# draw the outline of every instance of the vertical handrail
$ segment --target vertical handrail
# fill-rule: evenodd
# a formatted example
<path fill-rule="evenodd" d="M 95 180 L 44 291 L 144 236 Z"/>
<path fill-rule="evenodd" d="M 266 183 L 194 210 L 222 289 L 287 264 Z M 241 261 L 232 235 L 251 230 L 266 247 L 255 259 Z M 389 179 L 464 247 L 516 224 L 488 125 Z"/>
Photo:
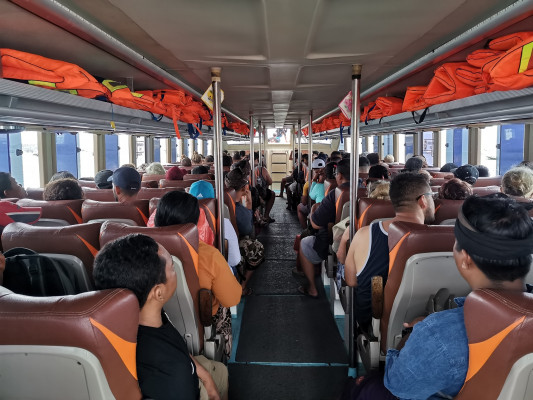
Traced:
<path fill-rule="evenodd" d="M 302 128 L 301 119 L 299 119 L 298 122 L 298 177 L 299 179 L 301 168 L 301 134 Z"/>
<path fill-rule="evenodd" d="M 360 85 L 362 65 L 352 65 L 352 98 L 351 121 L 351 135 L 352 141 L 351 145 L 350 166 L 350 222 L 350 243 L 355 233 L 356 216 L 357 196 L 359 169 L 358 157 L 359 151 L 358 145 L 359 137 L 360 97 Z M 349 361 L 351 368 L 355 368 L 357 361 L 356 332 L 354 306 L 354 288 L 347 286 L 348 322 L 348 339 Z"/>
<path fill-rule="evenodd" d="M 215 180 L 217 204 L 217 216 L 218 232 L 219 232 L 217 245 L 222 254 L 224 254 L 224 180 L 223 176 L 222 147 L 221 108 L 221 91 L 220 87 L 221 77 L 221 68 L 217 67 L 213 67 L 211 70 L 211 75 L 213 91 L 213 119 L 214 141 L 215 149 L 214 153 L 215 171 Z"/>
<path fill-rule="evenodd" d="M 312 171 L 312 157 L 313 153 L 312 148 L 313 141 L 312 137 L 313 133 L 312 126 L 312 113 L 310 110 L 309 116 L 308 137 L 308 165 L 309 163 L 307 170 L 309 175 L 305 178 L 308 182 L 308 193 L 310 192 L 312 181 L 313 176 Z"/>
<path fill-rule="evenodd" d="M 254 161 L 254 137 L 255 131 L 254 133 L 253 117 L 251 113 L 249 117 L 250 135 L 250 156 L 249 158 L 250 166 L 252 173 L 251 175 L 252 187 L 255 187 L 256 182 L 255 182 Z"/>

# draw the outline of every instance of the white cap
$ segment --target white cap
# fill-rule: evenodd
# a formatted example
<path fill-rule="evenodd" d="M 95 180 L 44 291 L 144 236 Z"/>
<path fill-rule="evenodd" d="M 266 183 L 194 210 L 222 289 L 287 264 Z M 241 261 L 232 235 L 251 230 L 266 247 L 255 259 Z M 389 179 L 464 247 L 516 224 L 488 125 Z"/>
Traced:
<path fill-rule="evenodd" d="M 324 160 L 320 159 L 315 159 L 312 163 L 312 169 L 323 168 L 325 167 L 325 163 Z"/>

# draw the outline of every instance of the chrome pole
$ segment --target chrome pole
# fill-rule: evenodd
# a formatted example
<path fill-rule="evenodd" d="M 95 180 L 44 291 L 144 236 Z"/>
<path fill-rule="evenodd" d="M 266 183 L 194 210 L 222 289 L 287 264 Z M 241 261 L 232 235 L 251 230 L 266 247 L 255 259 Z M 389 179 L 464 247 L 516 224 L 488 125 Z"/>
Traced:
<path fill-rule="evenodd" d="M 301 134 L 302 130 L 301 119 L 299 119 L 298 122 L 298 177 L 301 170 L 301 159 L 302 161 L 301 152 Z"/>
<path fill-rule="evenodd" d="M 350 228 L 350 242 L 352 241 L 355 231 L 356 212 L 359 171 L 358 155 L 359 153 L 359 129 L 360 107 L 360 85 L 362 66 L 361 64 L 352 65 L 352 83 L 351 136 L 350 175 Z M 355 369 L 357 362 L 356 331 L 354 307 L 354 288 L 347 286 L 348 320 L 348 332 L 349 336 L 348 341 L 349 359 L 350 367 Z"/>
<path fill-rule="evenodd" d="M 309 115 L 308 136 L 308 162 L 309 164 L 307 169 L 308 173 L 308 177 L 306 177 L 306 179 L 309 183 L 308 191 L 310 191 L 312 183 L 312 160 L 312 144 L 313 140 L 312 135 L 313 135 L 312 124 L 312 111 L 310 111 Z"/>
<path fill-rule="evenodd" d="M 221 68 L 217 67 L 213 67 L 211 70 L 211 75 L 213 90 L 213 124 L 215 151 L 214 150 L 215 173 L 216 199 L 218 199 L 217 204 L 217 220 L 219 236 L 218 237 L 218 247 L 222 254 L 224 254 L 224 182 L 223 173 L 222 150 L 223 152 L 222 139 L 221 110 L 221 92 L 220 87 L 221 77 Z"/>
<path fill-rule="evenodd" d="M 251 174 L 252 183 L 252 187 L 255 187 L 255 183 L 254 162 L 254 137 L 255 131 L 254 133 L 253 117 L 251 113 L 249 117 L 250 135 L 250 164 L 252 173 Z"/>

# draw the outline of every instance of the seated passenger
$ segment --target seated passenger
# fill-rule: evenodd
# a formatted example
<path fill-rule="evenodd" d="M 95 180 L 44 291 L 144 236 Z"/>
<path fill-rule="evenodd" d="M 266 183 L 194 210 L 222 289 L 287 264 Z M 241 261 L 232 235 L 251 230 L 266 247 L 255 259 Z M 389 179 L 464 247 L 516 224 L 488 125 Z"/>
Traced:
<path fill-rule="evenodd" d="M 191 167 L 192 165 L 191 159 L 185 156 L 182 156 L 181 162 L 181 166 L 184 167 Z"/>
<path fill-rule="evenodd" d="M 489 177 L 490 175 L 489 170 L 486 166 L 482 165 L 476 165 L 475 167 L 478 171 L 479 177 Z"/>
<path fill-rule="evenodd" d="M 203 356 L 191 357 L 181 333 L 177 331 L 163 311 L 163 307 L 175 292 L 177 285 L 176 275 L 170 254 L 160 245 L 148 236 L 137 234 L 119 238 L 105 245 L 98 254 L 94 263 L 93 277 L 97 289 L 126 288 L 132 291 L 138 298 L 140 309 L 136 351 L 136 362 L 139 385 L 144 398 L 158 399 L 227 399 L 228 375 L 226 367 L 221 363 L 208 360 Z"/>
<path fill-rule="evenodd" d="M 113 191 L 116 201 L 123 203 L 127 203 L 135 200 L 141 187 L 141 176 L 135 169 L 128 167 L 119 167 L 108 180 L 112 181 L 113 185 Z"/>
<path fill-rule="evenodd" d="M 201 165 L 198 165 L 191 170 L 191 174 L 195 175 L 202 174 L 207 174 L 209 173 L 209 169 L 205 166 Z"/>
<path fill-rule="evenodd" d="M 0 172 L 0 198 L 16 198 L 21 199 L 27 197 L 27 193 L 25 189 L 20 185 L 17 182 L 9 173 L 5 172 Z"/>
<path fill-rule="evenodd" d="M 217 249 L 200 240 L 198 250 L 199 257 L 198 272 L 200 287 L 211 290 L 214 295 L 212 307 L 212 314 L 216 315 L 219 305 L 226 307 L 230 307 L 238 304 L 241 296 L 241 287 L 233 275 L 231 269 L 222 255 Z M 193 196 L 187 193 L 178 191 L 172 191 L 164 195 L 161 199 L 158 205 L 155 218 L 155 226 L 158 227 L 190 223 L 197 225 L 199 220 L 200 210 L 197 199 Z"/>
<path fill-rule="evenodd" d="M 43 200 L 49 201 L 66 200 L 84 199 L 84 193 L 82 189 L 77 180 L 68 178 L 64 178 L 66 179 L 61 179 L 50 182 L 46 185 L 43 194 Z"/>
<path fill-rule="evenodd" d="M 94 180 L 97 188 L 100 189 L 112 189 L 113 185 L 109 180 L 109 178 L 113 175 L 113 171 L 106 169 L 99 171 L 95 176 Z"/>
<path fill-rule="evenodd" d="M 335 223 L 336 216 L 335 191 L 330 191 L 317 208 L 310 216 L 310 220 L 312 227 L 319 231 L 314 235 L 308 236 L 302 239 L 300 243 L 300 249 L 298 255 L 302 269 L 308 281 L 308 287 L 299 286 L 298 291 L 301 293 L 312 298 L 318 298 L 318 292 L 315 283 L 315 270 L 314 266 L 320 263 L 328 257 L 329 243 L 328 223 Z M 336 179 L 338 187 L 343 188 L 349 188 L 350 169 L 349 160 L 344 159 L 337 164 Z"/>
<path fill-rule="evenodd" d="M 68 179 L 66 178 L 72 179 L 76 179 L 76 178 L 73 174 L 68 171 L 58 171 L 50 178 L 49 183 L 59 179 Z"/>
<path fill-rule="evenodd" d="M 300 224 L 303 230 L 307 228 L 307 216 L 309 215 L 310 209 L 309 198 L 320 204 L 324 197 L 324 185 L 325 175 L 324 171 L 325 165 L 324 161 L 320 159 L 315 159 L 312 163 L 313 180 L 310 189 L 309 184 L 307 180 L 303 187 L 303 192 L 300 203 L 297 208 L 297 213 Z M 311 197 L 311 190 L 314 188 L 315 191 Z"/>
<path fill-rule="evenodd" d="M 191 161 L 193 164 L 197 165 L 202 163 L 202 158 L 200 154 L 195 151 L 194 151 L 192 156 Z"/>
<path fill-rule="evenodd" d="M 393 164 L 395 160 L 393 155 L 391 154 L 387 154 L 384 158 L 384 160 L 383 161 L 388 164 Z"/>
<path fill-rule="evenodd" d="M 378 163 L 380 162 L 378 153 L 368 153 L 366 156 L 369 161 L 370 165 L 370 169 L 373 166 L 380 164 Z"/>
<path fill-rule="evenodd" d="M 378 180 L 370 183 L 367 189 L 368 193 L 368 197 L 371 198 L 383 200 L 390 200 L 390 194 L 389 196 L 390 188 L 390 181 Z"/>
<path fill-rule="evenodd" d="M 145 168 L 145 174 L 148 175 L 165 175 L 165 170 L 161 163 L 157 162 L 154 162 L 150 164 Z"/>
<path fill-rule="evenodd" d="M 178 167 L 179 166 L 175 166 L 167 170 L 165 174 L 165 178 L 168 180 L 183 180 L 183 176 L 187 174 L 187 171 Z"/>
<path fill-rule="evenodd" d="M 244 236 L 248 236 L 252 234 L 253 228 L 252 200 L 249 186 L 248 175 L 240 168 L 236 168 L 226 175 L 225 182 L 226 187 L 234 189 L 236 193 L 235 200 L 235 216 L 239 235 Z"/>
<path fill-rule="evenodd" d="M 439 172 L 452 172 L 452 170 L 458 168 L 456 167 L 458 166 L 453 163 L 446 163 L 441 167 Z"/>
<path fill-rule="evenodd" d="M 439 187 L 438 192 L 438 199 L 460 200 L 464 200 L 473 194 L 472 187 L 468 183 L 463 181 L 456 178 L 453 178 L 446 181 L 443 185 Z"/>
<path fill-rule="evenodd" d="M 263 165 L 259 166 L 259 154 L 257 151 L 254 155 L 254 164 L 255 166 L 254 171 L 256 179 L 256 188 L 258 188 L 259 196 L 264 202 L 264 212 L 263 216 L 262 223 L 266 224 L 275 222 L 275 220 L 270 217 L 270 212 L 272 208 L 275 201 L 275 194 L 269 187 L 273 183 L 270 175 L 267 169 Z"/>
<path fill-rule="evenodd" d="M 462 165 L 464 166 L 459 167 L 452 171 L 455 177 L 461 180 L 466 182 L 471 185 L 475 184 L 479 176 L 479 173 L 477 169 L 473 166 L 469 164 Z"/>
<path fill-rule="evenodd" d="M 533 170 L 526 167 L 515 167 L 506 172 L 502 178 L 501 191 L 509 196 L 519 200 L 530 200 L 533 195 Z"/>
<path fill-rule="evenodd" d="M 395 217 L 389 220 L 373 222 L 369 225 L 358 230 L 353 238 L 346 257 L 344 278 L 348 286 L 356 287 L 355 294 L 355 318 L 362 331 L 367 332 L 370 326 L 372 317 L 371 308 L 371 280 L 373 276 L 382 276 L 385 285 L 388 276 L 389 260 L 388 233 L 390 224 L 396 221 L 412 222 L 421 224 L 434 222 L 435 207 L 430 186 L 424 176 L 418 173 L 400 173 L 391 181 L 389 194 L 395 211 Z M 345 232 L 340 244 L 346 243 L 350 234 Z"/>
<path fill-rule="evenodd" d="M 369 169 L 368 176 L 368 177 L 366 181 L 367 188 L 369 184 L 369 183 L 373 181 L 380 180 L 388 180 L 390 177 L 388 168 L 383 165 L 378 164 L 373 166 Z"/>
<path fill-rule="evenodd" d="M 212 155 L 207 155 L 205 159 L 205 162 L 208 163 L 214 163 L 214 156 Z"/>
<path fill-rule="evenodd" d="M 454 258 L 458 271 L 472 289 L 502 289 L 520 292 L 531 291 L 532 287 L 526 285 L 524 280 L 530 269 L 533 250 L 533 222 L 524 207 L 514 200 L 500 194 L 482 197 L 472 196 L 465 200 L 455 226 L 455 235 Z M 452 398 L 458 394 L 465 381 L 469 363 L 469 346 L 465 326 L 463 308 L 465 298 L 454 299 L 459 307 L 431 314 L 421 322 L 417 319 L 407 326 L 414 326 L 411 334 L 400 343 L 401 350 L 389 350 L 387 354 L 384 381 L 386 387 L 395 395 L 403 399 Z M 497 393 L 491 393 L 491 398 L 496 398 Z"/>
<path fill-rule="evenodd" d="M 402 172 L 420 172 L 423 166 L 423 160 L 420 158 L 414 156 L 410 158 L 405 162 L 404 169 L 402 169 Z"/>
<path fill-rule="evenodd" d="M 224 218 L 224 237 L 228 242 L 228 264 L 236 273 L 234 269 L 241 261 L 241 257 L 237 235 L 233 226 L 228 218 Z M 188 193 L 199 199 L 204 199 L 215 198 L 215 194 L 213 186 L 208 182 L 201 180 L 192 184 Z M 201 214 L 204 210 L 200 208 Z"/>

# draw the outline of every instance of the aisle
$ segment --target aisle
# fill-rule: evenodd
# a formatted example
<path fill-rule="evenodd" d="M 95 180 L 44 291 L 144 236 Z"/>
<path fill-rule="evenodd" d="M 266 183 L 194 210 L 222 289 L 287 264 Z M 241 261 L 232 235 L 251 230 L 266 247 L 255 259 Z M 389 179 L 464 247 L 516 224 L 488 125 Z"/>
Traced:
<path fill-rule="evenodd" d="M 277 197 L 271 216 L 277 221 L 263 229 L 258 238 L 265 246 L 265 261 L 253 276 L 249 285 L 255 292 L 241 303 L 239 318 L 234 320 L 234 351 L 228 366 L 230 374 L 230 400 L 291 399 L 319 400 L 337 398 L 347 375 L 347 357 L 345 347 L 330 309 L 322 284 L 318 285 L 321 297 L 317 300 L 308 298 L 298 293 L 297 289 L 301 282 L 292 276 L 291 271 L 295 266 L 294 238 L 300 231 L 296 215 L 286 210 L 286 200 Z"/>

